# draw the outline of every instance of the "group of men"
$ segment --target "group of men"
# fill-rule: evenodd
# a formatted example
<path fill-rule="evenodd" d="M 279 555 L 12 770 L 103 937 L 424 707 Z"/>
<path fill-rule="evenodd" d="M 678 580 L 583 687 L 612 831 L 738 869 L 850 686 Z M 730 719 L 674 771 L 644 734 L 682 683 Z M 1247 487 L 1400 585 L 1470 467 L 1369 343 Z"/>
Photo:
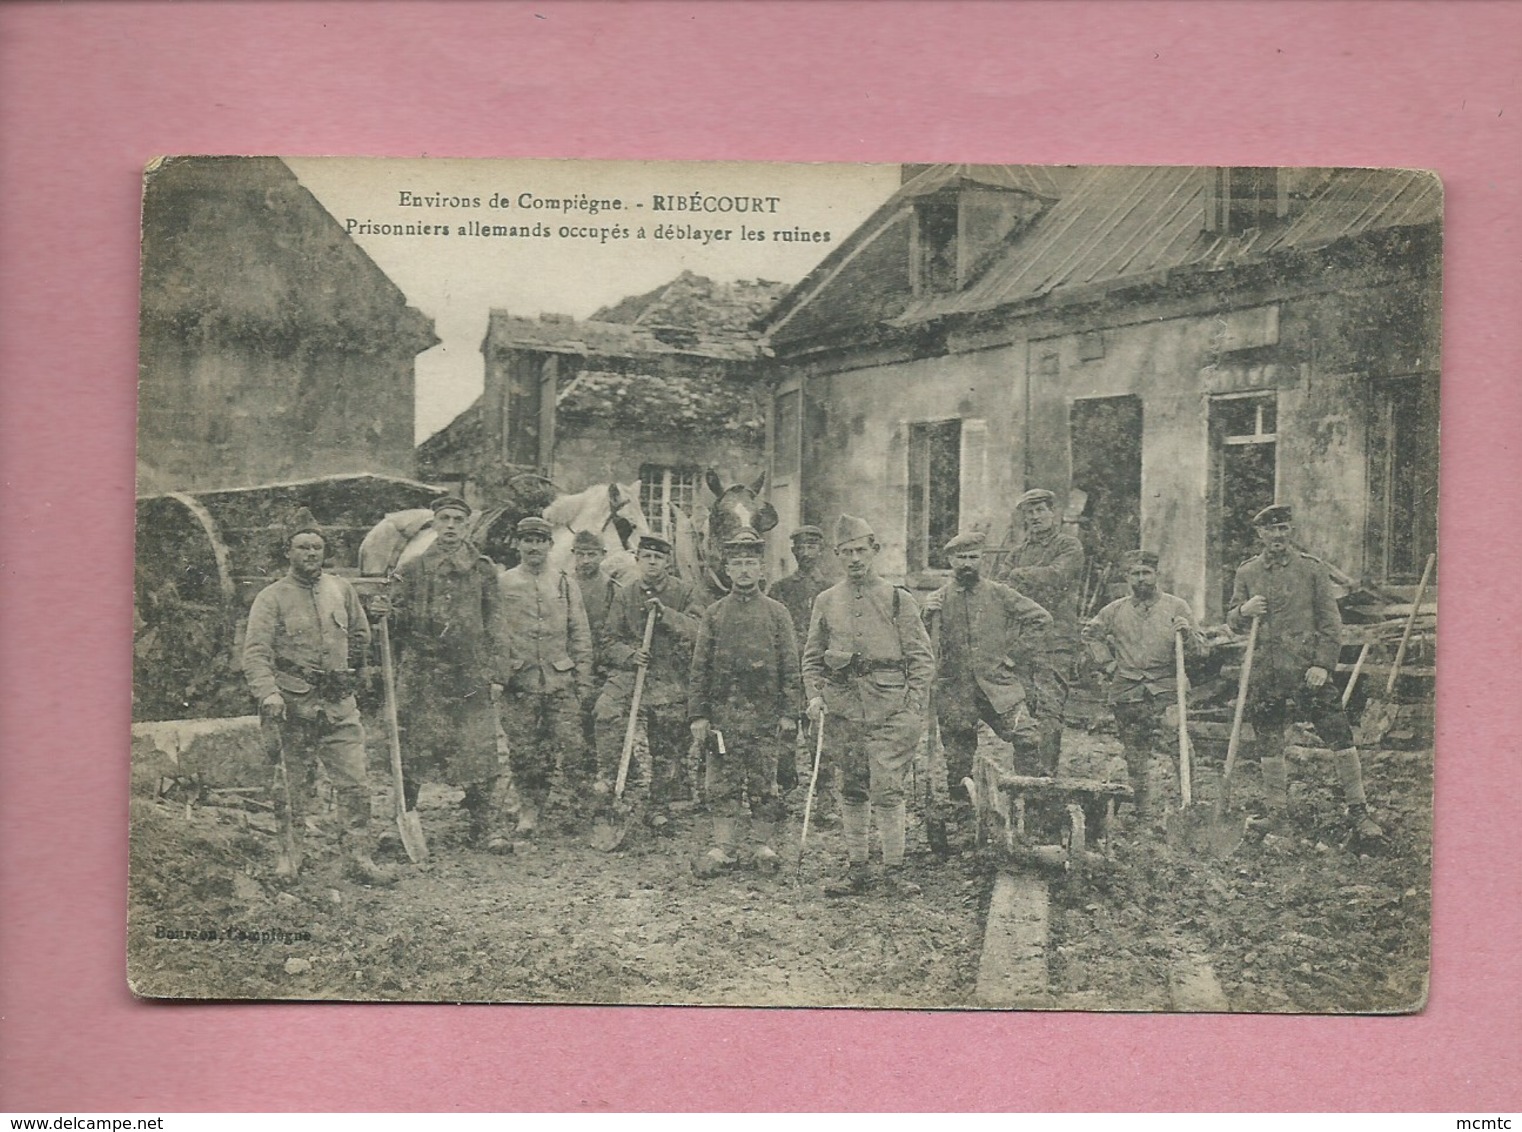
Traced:
<path fill-rule="evenodd" d="M 1078 539 L 1062 531 L 1054 493 L 1036 488 L 1017 501 L 1026 537 L 997 578 L 984 577 L 984 535 L 961 532 L 945 546 L 953 577 L 923 600 L 878 575 L 876 534 L 862 518 L 840 515 L 832 542 L 844 576 L 832 584 L 824 569 L 825 532 L 807 525 L 791 534 L 797 571 L 765 588 L 763 541 L 745 528 L 720 547 L 732 589 L 718 599 L 674 573 L 671 543 L 648 533 L 637 542 L 638 579 L 620 587 L 601 571 L 603 544 L 589 532 L 576 535 L 571 574 L 550 569 L 551 527 L 534 515 L 516 525 L 517 566 L 502 572 L 467 541 L 470 506 L 453 495 L 434 502 L 434 544 L 398 568 L 385 592 L 370 600 L 369 617 L 384 618 L 398 647 L 396 698 L 403 742 L 403 790 L 410 810 L 424 781 L 440 779 L 462 790 L 472 846 L 509 854 L 549 816 L 568 823 L 607 818 L 616 805 L 660 823 L 664 805 L 703 796 L 712 821 L 712 845 L 692 866 L 700 877 L 747 865 L 768 873 L 779 865 L 777 838 L 801 753 L 821 752 L 823 781 L 838 802 L 846 868 L 824 888 L 831 895 L 917 892 L 904 873 L 907 773 L 928 728 L 939 729 L 949 787 L 935 820 L 964 837 L 973 824 L 962 780 L 971 775 L 980 720 L 1013 747 L 1016 773 L 1050 776 L 1058 771 L 1069 679 L 1084 643 L 1111 672 L 1112 703 L 1142 830 L 1155 814 L 1147 769 L 1175 694 L 1177 644 L 1190 656 L 1206 649 L 1187 602 L 1157 589 L 1157 555 L 1140 549 L 1127 562 L 1130 592 L 1081 625 L 1077 598 L 1085 555 Z M 336 787 L 344 826 L 344 868 L 364 883 L 388 884 L 396 877 L 370 857 L 363 734 L 351 683 L 369 648 L 370 622 L 348 582 L 322 571 L 324 534 L 310 521 L 295 524 L 287 536 L 288 575 L 261 591 L 251 612 L 244 656 L 247 679 L 268 727 L 280 729 L 283 755 L 303 769 L 320 757 Z M 1331 677 L 1340 645 L 1340 620 L 1325 564 L 1293 547 L 1290 508 L 1273 505 L 1255 518 L 1263 552 L 1238 569 L 1228 620 L 1239 630 L 1256 624 L 1257 655 L 1247 702 L 1264 783 L 1265 823 L 1279 823 L 1288 805 L 1284 728 L 1305 718 L 1333 748 L 1356 837 L 1383 836 L 1368 813 L 1357 752 Z M 496 736 L 505 730 L 518 805 L 513 831 L 503 825 Z M 644 752 L 629 757 L 635 695 L 647 738 Z M 282 852 L 279 869 L 293 876 L 300 863 Z M 870 866 L 874 827 L 880 844 L 881 868 Z"/>

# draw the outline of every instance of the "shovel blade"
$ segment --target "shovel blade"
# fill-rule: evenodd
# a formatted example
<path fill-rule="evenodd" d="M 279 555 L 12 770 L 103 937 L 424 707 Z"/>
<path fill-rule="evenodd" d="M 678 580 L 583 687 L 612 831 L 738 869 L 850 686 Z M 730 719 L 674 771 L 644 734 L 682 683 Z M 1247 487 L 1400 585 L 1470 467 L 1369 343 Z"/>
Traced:
<path fill-rule="evenodd" d="M 1355 739 L 1358 746 L 1377 746 L 1394 726 L 1396 719 L 1396 705 L 1385 700 L 1371 700 L 1365 706 L 1361 716 Z"/>
<path fill-rule="evenodd" d="M 594 821 L 589 837 L 589 846 L 598 851 L 608 853 L 614 852 L 622 846 L 628 835 L 628 819 L 615 816 L 600 816 Z"/>
<path fill-rule="evenodd" d="M 416 811 L 403 811 L 398 813 L 398 829 L 403 847 L 410 861 L 417 865 L 428 859 L 428 850 L 419 815 Z"/>
<path fill-rule="evenodd" d="M 1245 835 L 1247 819 L 1245 814 L 1217 813 L 1214 807 L 1197 804 L 1170 814 L 1167 820 L 1166 839 L 1170 847 L 1185 850 L 1193 854 L 1221 859 L 1229 856 L 1241 843 Z"/>

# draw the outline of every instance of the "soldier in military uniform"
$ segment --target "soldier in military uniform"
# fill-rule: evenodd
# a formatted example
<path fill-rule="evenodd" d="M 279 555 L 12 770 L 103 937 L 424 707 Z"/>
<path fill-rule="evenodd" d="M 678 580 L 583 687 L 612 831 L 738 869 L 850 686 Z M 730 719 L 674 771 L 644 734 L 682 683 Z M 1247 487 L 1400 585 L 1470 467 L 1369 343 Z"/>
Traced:
<path fill-rule="evenodd" d="M 824 534 L 818 526 L 804 525 L 794 530 L 790 537 L 792 552 L 797 567 L 795 571 L 772 583 L 767 591 L 768 596 L 782 603 L 789 611 L 799 649 L 806 638 L 813 601 L 830 583 L 823 572 Z M 792 754 L 785 752 L 778 763 L 778 785 L 784 792 L 793 789 L 798 781 L 797 760 L 799 749 L 807 748 L 801 734 Z"/>
<path fill-rule="evenodd" d="M 1382 839 L 1383 831 L 1369 814 L 1358 752 L 1332 676 L 1341 649 L 1341 619 L 1326 564 L 1292 545 L 1292 510 L 1286 505 L 1274 505 L 1259 511 L 1253 522 L 1263 551 L 1237 568 L 1228 619 L 1234 631 L 1245 631 L 1254 617 L 1260 622 L 1245 714 L 1257 736 L 1254 744 L 1262 770 L 1265 802 L 1271 826 L 1279 824 L 1288 806 L 1288 766 L 1285 756 L 1285 728 L 1296 719 L 1306 720 L 1334 751 L 1337 771 L 1357 837 L 1366 840 Z"/>
<path fill-rule="evenodd" d="M 929 639 L 911 593 L 880 578 L 874 568 L 879 547 L 871 527 L 861 518 L 842 514 L 835 530 L 835 553 L 845 562 L 845 579 L 816 597 L 802 663 L 809 717 L 825 729 L 826 746 L 842 772 L 842 823 L 849 865 L 844 877 L 826 886 L 826 894 L 840 896 L 866 891 L 874 885 L 868 862 L 869 804 L 881 835 L 885 885 L 897 895 L 918 891 L 902 877 L 906 821 L 904 779 L 923 730 L 925 704 L 935 667 Z"/>
<path fill-rule="evenodd" d="M 592 531 L 582 530 L 575 533 L 572 545 L 574 569 L 572 578 L 580 592 L 593 647 L 592 684 L 590 694 L 583 697 L 581 703 L 581 721 L 584 737 L 583 753 L 588 760 L 587 770 L 595 778 L 595 705 L 605 674 L 598 649 L 618 586 L 617 582 L 600 568 L 607 554 L 602 540 Z"/>
<path fill-rule="evenodd" d="M 1032 488 L 1017 501 L 1017 510 L 1025 526 L 1026 539 L 1013 553 L 1001 580 L 1032 599 L 1053 615 L 1045 653 L 1037 659 L 1033 673 L 1034 711 L 1042 727 L 1041 761 L 1044 774 L 1055 774 L 1058 768 L 1070 678 L 1080 641 L 1077 606 L 1085 559 L 1083 547 L 1076 537 L 1061 532 L 1053 491 Z"/>
<path fill-rule="evenodd" d="M 706 751 L 705 788 L 713 819 L 714 847 L 693 866 L 698 875 L 709 876 L 735 865 L 749 825 L 748 857 L 759 871 L 774 872 L 780 862 L 773 843 L 784 812 L 778 793 L 776 765 L 780 754 L 791 758 L 802 701 L 799 652 L 786 606 L 760 592 L 765 544 L 758 534 L 744 528 L 724 543 L 725 567 L 733 585 L 730 593 L 704 609 L 695 645 L 689 684 L 690 729 L 696 744 Z"/>
<path fill-rule="evenodd" d="M 499 775 L 494 698 L 503 681 L 501 607 L 496 567 L 465 538 L 470 509 L 462 498 L 447 495 L 433 502 L 435 541 L 423 554 L 402 564 L 394 574 L 389 594 L 372 601 L 372 610 L 393 615 L 398 649 L 397 706 L 403 741 L 404 791 L 408 808 L 414 808 L 422 780 L 437 773 L 448 783 L 463 788 L 471 844 L 484 849 L 500 836 L 493 792 Z"/>
<path fill-rule="evenodd" d="M 521 798 L 516 832 L 527 837 L 535 832 L 555 781 L 563 782 L 568 800 L 581 784 L 583 737 L 580 720 L 580 700 L 592 696 L 592 645 L 580 589 L 564 571 L 550 571 L 547 562 L 553 534 L 549 523 L 536 515 L 522 518 L 515 527 L 520 563 L 500 576 L 506 687 L 499 707 L 503 728 L 509 737 L 510 765 Z"/>
<path fill-rule="evenodd" d="M 1126 556 L 1130 596 L 1111 602 L 1083 627 L 1082 636 L 1096 650 L 1096 660 L 1113 671 L 1109 696 L 1131 783 L 1136 814 L 1144 822 L 1153 817 L 1148 770 L 1150 758 L 1162 733 L 1165 708 L 1177 702 L 1175 637 L 1182 634 L 1186 656 L 1201 656 L 1206 648 L 1187 601 L 1157 589 L 1157 554 L 1139 549 Z"/>
<path fill-rule="evenodd" d="M 365 663 L 371 630 L 355 591 L 346 580 L 322 571 L 326 542 L 321 528 L 304 512 L 286 535 L 287 574 L 258 593 L 250 612 L 243 653 L 244 672 L 277 758 L 283 757 L 290 807 L 280 800 L 281 816 L 298 848 L 294 859 L 282 850 L 276 873 L 283 879 L 294 879 L 300 870 L 299 847 L 307 783 L 316 759 L 321 761 L 336 789 L 344 846 L 344 869 L 349 876 L 366 884 L 392 885 L 396 876 L 375 864 L 366 845 L 371 812 L 363 729 L 354 692 L 355 670 Z"/>
<path fill-rule="evenodd" d="M 673 551 L 669 541 L 654 535 L 642 535 L 636 552 L 641 576 L 635 583 L 618 588 L 605 624 L 600 652 L 609 676 L 596 706 L 597 792 L 605 804 L 610 802 L 618 771 L 637 667 L 643 662 L 648 666 L 639 708 L 645 720 L 651 766 L 631 768 L 629 780 L 640 790 L 649 785 L 659 801 L 671 801 L 690 788 L 684 759 L 688 749 L 687 682 L 704 599 L 697 586 L 672 574 Z M 649 653 L 642 646 L 645 622 L 652 610 L 657 619 Z"/>
<path fill-rule="evenodd" d="M 1000 738 L 1014 746 L 1014 770 L 1022 774 L 1040 774 L 1041 727 L 1031 712 L 1024 683 L 1053 620 L 1049 612 L 1015 589 L 981 577 L 985 537 L 981 532 L 967 532 L 953 538 L 944 547 L 954 572 L 953 580 L 927 597 L 924 604 L 926 619 L 939 646 L 935 706 L 946 761 L 947 793 L 955 809 L 941 817 L 970 830 L 970 814 L 960 813 L 970 802 L 960 784 L 972 775 L 979 719 L 987 723 Z"/>

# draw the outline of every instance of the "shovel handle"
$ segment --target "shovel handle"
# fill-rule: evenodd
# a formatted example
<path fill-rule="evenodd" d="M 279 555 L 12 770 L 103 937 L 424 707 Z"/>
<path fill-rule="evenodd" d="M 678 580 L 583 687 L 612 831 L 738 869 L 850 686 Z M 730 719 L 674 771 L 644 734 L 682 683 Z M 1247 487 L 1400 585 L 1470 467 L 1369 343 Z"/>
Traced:
<path fill-rule="evenodd" d="M 388 744 L 395 796 L 395 806 L 398 817 L 405 813 L 405 799 L 398 714 L 396 700 L 394 659 L 389 630 L 389 617 L 381 617 L 377 627 L 380 649 L 385 716 Z"/>
<path fill-rule="evenodd" d="M 1360 650 L 1342 697 L 1342 705 L 1345 709 L 1351 700 L 1365 662 L 1371 650 L 1372 642 L 1366 641 Z"/>
<path fill-rule="evenodd" d="M 1184 644 L 1182 630 L 1174 634 L 1175 669 L 1178 724 L 1180 790 L 1182 806 L 1186 808 L 1192 804 L 1190 741 L 1187 722 L 1187 701 Z"/>
<path fill-rule="evenodd" d="M 1253 617 L 1239 680 L 1239 686 L 1219 797 L 1217 803 L 1217 811 L 1223 813 L 1229 801 L 1229 795 L 1245 710 L 1245 705 L 1260 622 L 1260 618 Z"/>
<path fill-rule="evenodd" d="M 638 713 L 648 666 L 642 664 L 637 667 L 631 702 L 615 788 L 615 798 L 621 799 L 625 789 L 636 734 Z M 652 607 L 647 615 L 643 633 L 642 650 L 647 653 L 651 648 L 657 611 Z"/>
<path fill-rule="evenodd" d="M 1407 648 L 1435 562 L 1436 554 L 1432 552 L 1427 558 L 1411 609 L 1404 628 L 1387 682 L 1385 693 L 1386 700 L 1392 697 L 1404 660 Z"/>
<path fill-rule="evenodd" d="M 802 826 L 802 834 L 800 844 L 800 869 L 803 849 L 806 844 L 810 826 L 812 807 L 814 801 L 821 764 L 824 733 L 824 717 L 822 713 L 815 724 L 816 735 L 814 757 L 809 789 L 807 794 Z"/>

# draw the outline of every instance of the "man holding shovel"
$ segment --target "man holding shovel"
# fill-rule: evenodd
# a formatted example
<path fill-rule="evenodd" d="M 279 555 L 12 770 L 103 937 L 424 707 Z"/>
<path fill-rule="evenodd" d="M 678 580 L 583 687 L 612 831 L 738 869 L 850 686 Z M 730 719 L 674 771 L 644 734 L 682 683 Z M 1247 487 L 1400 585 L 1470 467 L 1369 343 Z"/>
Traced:
<path fill-rule="evenodd" d="M 404 809 L 415 810 L 422 780 L 435 774 L 463 790 L 470 846 L 496 852 L 511 851 L 499 830 L 495 788 L 500 773 L 493 700 L 503 681 L 501 605 L 496 567 L 465 536 L 471 509 L 461 497 L 445 496 L 433 502 L 435 541 L 427 550 L 398 567 L 388 592 L 371 600 L 371 612 L 391 616 L 399 652 L 396 693 L 404 751 Z"/>
<path fill-rule="evenodd" d="M 345 874 L 366 885 L 395 884 L 395 874 L 375 864 L 367 847 L 370 803 L 363 730 L 354 690 L 355 670 L 364 663 L 370 640 L 369 625 L 354 588 L 344 579 L 323 572 L 326 538 L 308 511 L 303 511 L 286 534 L 287 574 L 258 593 L 250 613 L 243 654 L 244 671 L 284 780 L 277 808 L 285 828 L 285 846 L 276 870 L 281 879 L 294 880 L 299 872 L 306 782 L 314 759 L 320 759 L 337 790 Z"/>
<path fill-rule="evenodd" d="M 1341 648 L 1341 619 L 1326 564 L 1292 545 L 1292 511 L 1288 505 L 1274 505 L 1261 510 L 1253 519 L 1262 552 L 1237 568 L 1228 620 L 1234 630 L 1244 631 L 1255 618 L 1259 623 L 1255 661 L 1247 693 L 1246 717 L 1256 734 L 1254 744 L 1262 770 L 1265 805 L 1270 828 L 1280 826 L 1288 806 L 1288 766 L 1285 756 L 1285 728 L 1296 719 L 1309 721 L 1322 741 L 1334 749 L 1336 766 L 1356 838 L 1366 841 L 1381 840 L 1384 832 L 1369 814 L 1362 778 L 1359 754 L 1332 677 Z"/>
<path fill-rule="evenodd" d="M 1083 639 L 1096 651 L 1095 660 L 1105 667 L 1113 666 L 1109 699 L 1121 741 L 1139 824 L 1144 827 L 1154 818 L 1148 770 L 1167 706 L 1176 701 L 1182 673 L 1177 670 L 1175 637 L 1182 637 L 1185 655 L 1203 656 L 1206 646 L 1195 625 L 1190 607 L 1183 599 L 1157 589 L 1157 554 L 1139 549 L 1128 554 L 1125 560 L 1131 595 L 1108 604 L 1082 628 Z"/>
<path fill-rule="evenodd" d="M 706 753 L 705 784 L 713 821 L 714 846 L 693 865 L 699 877 L 710 877 L 739 863 L 741 847 L 759 872 L 775 872 L 780 862 L 773 842 L 785 812 L 778 794 L 776 766 L 779 756 L 792 757 L 802 698 L 798 649 L 786 607 L 760 592 L 765 542 L 747 527 L 724 543 L 725 569 L 732 582 L 731 592 L 707 607 L 702 616 L 691 667 L 689 709 L 692 738 Z"/>
<path fill-rule="evenodd" d="M 597 761 L 597 810 L 612 806 L 638 671 L 645 670 L 638 709 L 645 720 L 650 766 L 630 770 L 630 779 L 639 789 L 649 785 L 658 802 L 671 801 L 684 786 L 682 769 L 689 742 L 687 711 L 687 681 L 704 601 L 699 587 L 672 574 L 673 553 L 670 541 L 654 535 L 642 535 L 636 553 L 640 574 L 638 581 L 618 589 L 606 620 L 599 654 L 609 677 L 594 711 Z M 646 621 L 653 616 L 655 625 L 648 649 L 644 646 Z"/>
<path fill-rule="evenodd" d="M 913 595 L 879 577 L 874 566 L 879 547 L 872 529 L 862 518 L 842 514 L 835 529 L 835 552 L 845 565 L 845 579 L 817 596 L 801 663 L 809 713 L 817 728 L 828 714 L 830 758 L 842 770 L 842 825 L 848 861 L 847 875 L 826 885 L 826 896 L 848 896 L 870 890 L 876 882 L 869 866 L 869 812 L 881 835 L 885 887 L 892 896 L 914 895 L 919 889 L 903 879 L 906 820 L 904 780 L 924 728 L 925 703 L 936 668 L 930 642 Z"/>

